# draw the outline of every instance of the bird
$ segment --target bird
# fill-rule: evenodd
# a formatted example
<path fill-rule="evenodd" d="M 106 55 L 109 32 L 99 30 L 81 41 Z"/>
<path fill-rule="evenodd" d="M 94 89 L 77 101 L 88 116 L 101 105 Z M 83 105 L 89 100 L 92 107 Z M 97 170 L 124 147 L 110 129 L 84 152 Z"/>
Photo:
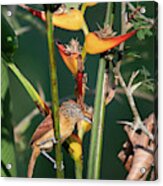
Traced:
<path fill-rule="evenodd" d="M 50 152 L 53 148 L 53 144 L 54 146 L 57 142 L 54 135 L 54 131 L 52 115 L 51 112 L 40 124 L 36 129 L 31 139 L 30 144 L 33 150 L 32 149 L 32 153 L 28 166 L 28 171 L 27 175 L 30 179 L 32 177 L 36 161 L 39 155 L 42 154 L 52 161 L 55 165 L 55 160 L 54 160 L 49 156 L 47 152 Z M 87 112 L 87 110 L 84 111 L 80 105 L 81 104 L 79 104 L 73 100 L 69 100 L 64 102 L 63 102 L 59 108 L 59 113 L 60 131 L 60 135 L 61 143 L 63 143 L 73 132 L 77 123 L 83 120 L 91 124 L 92 114 L 92 113 Z"/>

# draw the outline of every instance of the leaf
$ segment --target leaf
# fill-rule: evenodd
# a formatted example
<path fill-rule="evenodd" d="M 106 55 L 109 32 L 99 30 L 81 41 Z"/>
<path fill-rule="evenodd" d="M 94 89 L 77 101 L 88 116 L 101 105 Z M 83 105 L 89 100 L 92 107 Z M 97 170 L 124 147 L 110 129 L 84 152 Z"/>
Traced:
<path fill-rule="evenodd" d="M 4 65 L 4 61 L 2 57 L 1 68 L 1 99 L 3 100 L 6 94 L 7 90 L 9 86 L 9 82 L 8 73 L 6 66 Z"/>
<path fill-rule="evenodd" d="M 1 175 L 4 177 L 14 177 L 17 175 L 16 162 L 15 148 L 13 132 L 13 128 L 11 120 L 11 106 L 10 99 L 9 90 L 8 88 L 4 98 L 4 99 L 2 102 L 3 114 L 2 118 L 1 137 L 2 138 L 1 143 L 1 161 L 2 165 L 1 170 Z M 10 164 L 11 164 L 11 170 L 7 169 L 7 165 Z"/>
<path fill-rule="evenodd" d="M 1 81 L 1 102 L 2 106 L 1 111 L 1 123 L 2 121 L 1 130 L 1 139 L 2 137 L 1 144 L 1 165 L 2 163 L 1 171 L 2 169 L 1 174 L 2 176 L 7 177 L 16 176 L 16 167 L 15 150 L 13 132 L 13 128 L 11 120 L 11 107 L 9 91 L 9 81 L 7 69 L 4 63 L 4 59 L 2 57 L 1 70 L 2 68 Z M 7 164 L 11 164 L 11 170 L 9 170 L 6 168 Z"/>
<path fill-rule="evenodd" d="M 153 35 L 152 31 L 150 29 L 150 25 L 151 27 L 150 23 L 146 22 L 147 21 L 142 20 L 138 17 L 137 16 L 136 21 L 134 20 L 131 21 L 132 25 L 133 23 L 134 29 L 135 29 L 137 30 L 138 28 L 137 35 L 138 39 L 142 40 L 145 39 L 146 35 L 147 36 L 149 37 Z"/>
<path fill-rule="evenodd" d="M 138 32 L 137 30 L 137 36 L 139 40 L 144 40 L 145 38 L 144 31 L 143 30 L 139 30 Z"/>
<path fill-rule="evenodd" d="M 143 66 L 141 70 L 140 68 L 140 74 L 144 76 L 144 79 L 146 79 L 151 76 L 150 72 Z"/>
<path fill-rule="evenodd" d="M 152 31 L 148 29 L 144 29 L 144 31 L 145 35 L 149 36 L 149 37 L 153 35 Z"/>
<path fill-rule="evenodd" d="M 139 58 L 140 60 L 141 57 L 142 56 L 134 52 L 129 52 L 127 55 L 127 57 L 135 58 Z"/>

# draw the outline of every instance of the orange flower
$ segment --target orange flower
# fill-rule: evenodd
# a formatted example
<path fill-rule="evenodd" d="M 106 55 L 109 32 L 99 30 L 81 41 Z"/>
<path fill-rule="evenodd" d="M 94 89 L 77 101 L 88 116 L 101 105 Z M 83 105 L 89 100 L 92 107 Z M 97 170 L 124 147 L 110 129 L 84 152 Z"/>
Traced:
<path fill-rule="evenodd" d="M 78 64 L 77 60 L 79 55 L 81 54 L 79 42 L 76 40 L 72 39 L 70 42 L 70 45 L 64 45 L 58 42 L 57 41 L 57 46 L 59 50 L 59 52 L 64 62 L 68 68 L 72 73 L 75 77 L 78 71 Z"/>
<path fill-rule="evenodd" d="M 91 32 L 86 36 L 85 45 L 86 52 L 90 54 L 99 54 L 111 49 L 117 46 L 131 37 L 138 31 L 136 30 L 134 30 L 126 34 L 118 36 L 115 36 L 116 33 L 112 31 L 109 27 L 105 27 L 103 30 L 94 32 Z"/>

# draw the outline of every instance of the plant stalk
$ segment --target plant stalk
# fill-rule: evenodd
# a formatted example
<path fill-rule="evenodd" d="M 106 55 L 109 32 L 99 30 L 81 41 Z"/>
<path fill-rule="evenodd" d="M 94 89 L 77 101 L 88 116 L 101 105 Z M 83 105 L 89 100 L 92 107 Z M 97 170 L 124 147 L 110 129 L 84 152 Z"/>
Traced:
<path fill-rule="evenodd" d="M 97 81 L 96 90 L 96 94 L 94 106 L 94 112 L 92 128 L 91 135 L 90 149 L 89 153 L 88 168 L 88 176 L 87 174 L 88 179 L 99 179 L 100 175 L 101 161 L 102 152 L 103 134 L 104 125 L 105 105 L 105 80 L 106 82 L 105 76 L 106 62 L 104 58 L 101 58 L 99 62 L 99 67 Z M 106 17 L 105 24 L 107 24 L 111 23 L 113 6 L 112 3 L 108 3 Z M 109 19 L 108 17 L 109 15 Z"/>
<path fill-rule="evenodd" d="M 59 103 L 58 88 L 57 75 L 57 71 L 56 62 L 54 56 L 54 40 L 52 20 L 52 14 L 48 8 L 46 12 L 47 22 L 47 35 L 49 54 L 49 61 L 50 77 L 51 87 L 52 105 L 52 109 L 53 121 L 55 130 L 54 131 L 54 135 L 56 139 L 58 142 L 55 146 L 55 150 L 57 169 L 57 177 L 59 178 L 63 178 L 64 176 L 64 172 L 61 167 L 63 162 L 62 147 L 60 141 L 60 132 L 59 113 Z"/>
<path fill-rule="evenodd" d="M 82 179 L 82 173 L 83 167 L 83 163 L 82 158 L 81 160 L 75 161 L 75 171 L 76 179 Z"/>
<path fill-rule="evenodd" d="M 106 63 L 104 59 L 102 58 L 100 61 L 99 66 L 98 77 L 97 81 L 96 94 L 94 110 L 94 114 L 92 128 L 91 135 L 90 150 L 89 154 L 88 171 L 88 179 L 98 179 L 99 177 L 100 169 L 100 165 L 102 146 L 103 137 L 102 135 L 103 131 L 104 111 L 105 105 L 104 101 L 105 101 L 103 85 L 104 85 L 104 76 Z"/>

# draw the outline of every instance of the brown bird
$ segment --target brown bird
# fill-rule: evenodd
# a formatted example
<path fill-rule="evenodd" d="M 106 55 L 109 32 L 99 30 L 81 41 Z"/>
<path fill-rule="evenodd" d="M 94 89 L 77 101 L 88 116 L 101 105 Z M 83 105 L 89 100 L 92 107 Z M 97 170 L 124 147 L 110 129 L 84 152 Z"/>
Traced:
<path fill-rule="evenodd" d="M 28 177 L 32 177 L 34 168 L 37 158 L 40 154 L 41 153 L 47 157 L 49 159 L 55 164 L 55 160 L 54 160 L 46 153 L 52 150 L 53 146 L 53 145 L 57 143 L 54 136 L 54 132 L 52 116 L 50 113 L 41 123 L 36 130 L 33 135 L 31 141 L 31 145 L 33 149 L 33 151 L 29 162 L 28 169 Z M 79 104 L 72 100 L 68 100 L 70 101 L 63 102 L 59 109 L 60 126 L 60 130 L 61 142 L 62 143 L 71 135 L 75 127 L 76 123 L 83 120 L 90 123 L 91 124 L 92 113 L 89 114 L 87 111 L 84 112 Z"/>

